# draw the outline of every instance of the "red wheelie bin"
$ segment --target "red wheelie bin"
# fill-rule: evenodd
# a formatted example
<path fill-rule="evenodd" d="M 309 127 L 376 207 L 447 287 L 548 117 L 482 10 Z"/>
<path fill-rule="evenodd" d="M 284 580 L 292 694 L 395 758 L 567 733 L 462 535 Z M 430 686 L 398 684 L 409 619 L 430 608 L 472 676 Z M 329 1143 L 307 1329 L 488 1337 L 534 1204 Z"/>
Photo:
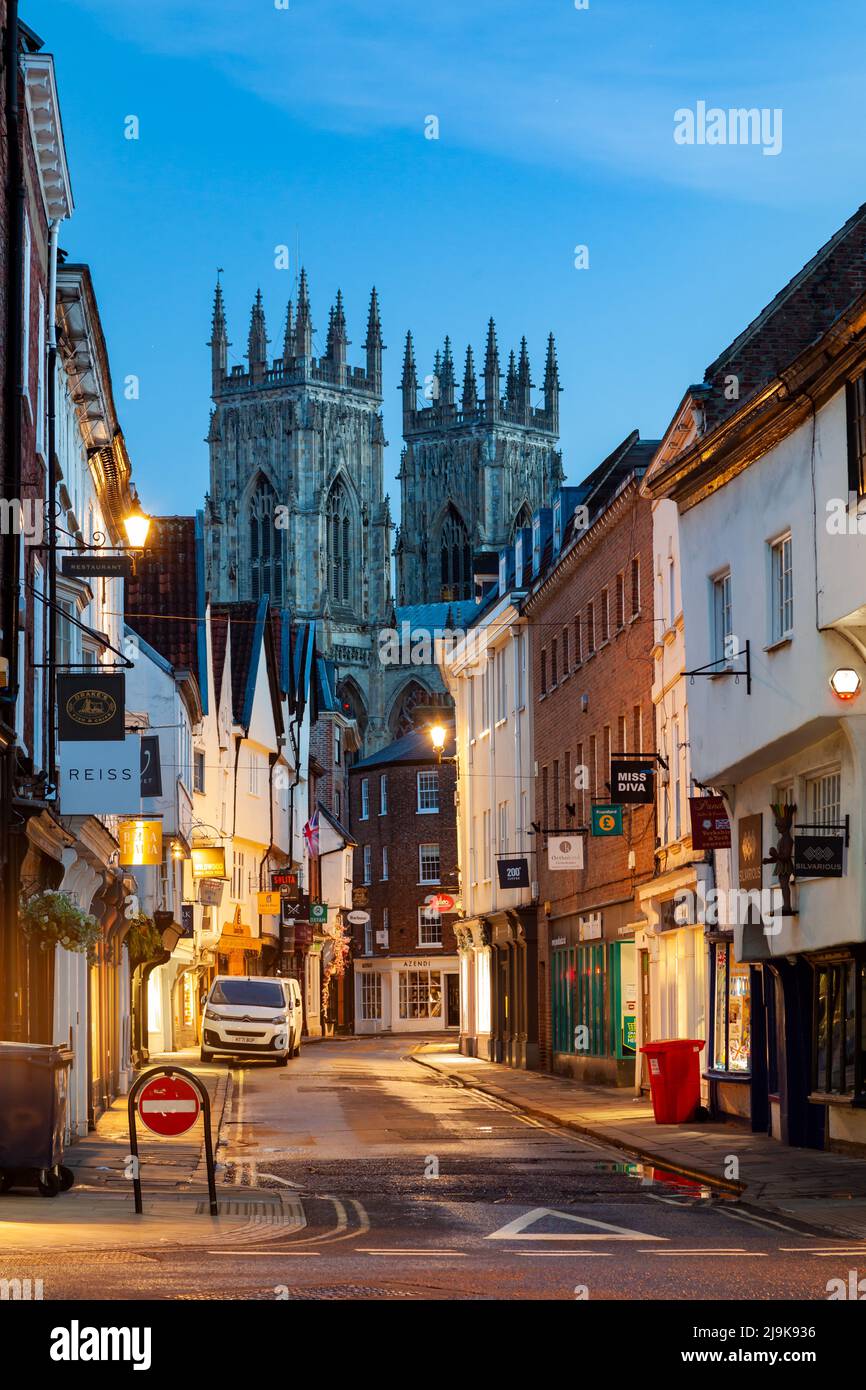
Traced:
<path fill-rule="evenodd" d="M 700 1105 L 700 1054 L 705 1045 L 704 1040 L 688 1039 L 673 1039 L 653 1042 L 641 1046 L 640 1051 L 647 1056 L 654 1116 L 656 1124 L 675 1124 L 686 1123 L 693 1119 Z"/>

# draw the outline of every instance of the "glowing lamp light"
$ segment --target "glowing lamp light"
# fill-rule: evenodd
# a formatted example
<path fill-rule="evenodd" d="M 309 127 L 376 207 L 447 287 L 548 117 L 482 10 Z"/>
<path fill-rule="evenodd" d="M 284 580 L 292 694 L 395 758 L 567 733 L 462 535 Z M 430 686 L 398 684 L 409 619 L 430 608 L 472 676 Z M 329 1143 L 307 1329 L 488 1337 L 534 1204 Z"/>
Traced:
<path fill-rule="evenodd" d="M 151 522 L 151 518 L 142 511 L 140 506 L 136 505 L 135 509 L 124 518 L 124 527 L 126 531 L 130 548 L 137 550 L 144 550 Z"/>
<path fill-rule="evenodd" d="M 430 729 L 430 735 L 433 746 L 440 754 L 444 747 L 446 738 L 446 730 L 444 726 L 440 724 L 435 724 Z"/>
<path fill-rule="evenodd" d="M 862 683 L 860 675 L 854 670 L 850 668 L 837 668 L 830 679 L 830 686 L 834 694 L 841 700 L 847 701 L 853 699 L 859 694 Z"/>

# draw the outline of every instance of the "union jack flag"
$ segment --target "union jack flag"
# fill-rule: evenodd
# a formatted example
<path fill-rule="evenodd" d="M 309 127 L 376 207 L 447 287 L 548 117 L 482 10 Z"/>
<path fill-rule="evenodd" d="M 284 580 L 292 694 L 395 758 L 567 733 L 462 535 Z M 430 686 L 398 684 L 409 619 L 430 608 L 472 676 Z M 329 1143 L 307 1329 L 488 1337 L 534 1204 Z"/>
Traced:
<path fill-rule="evenodd" d="M 309 857 L 318 857 L 319 853 L 319 813 L 317 809 L 304 827 L 303 834 Z"/>

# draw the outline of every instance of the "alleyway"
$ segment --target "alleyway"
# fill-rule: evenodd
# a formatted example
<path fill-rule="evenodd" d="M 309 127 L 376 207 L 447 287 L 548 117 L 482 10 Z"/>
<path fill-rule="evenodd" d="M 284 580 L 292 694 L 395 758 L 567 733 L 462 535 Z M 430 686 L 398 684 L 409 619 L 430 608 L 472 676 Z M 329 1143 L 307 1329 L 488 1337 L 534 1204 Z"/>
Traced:
<path fill-rule="evenodd" d="M 658 1172 L 652 1180 L 614 1148 L 527 1117 L 473 1089 L 457 1086 L 414 1059 L 418 1040 L 390 1038 L 310 1044 L 285 1070 L 257 1064 L 230 1068 L 199 1065 L 187 1054 L 175 1059 L 208 1077 L 214 1099 L 221 1214 L 217 1221 L 206 1215 L 205 1187 L 194 1145 L 176 1141 L 142 1147 L 145 1215 L 136 1219 L 123 1169 L 127 1145 L 117 1114 L 69 1154 L 78 1171 L 77 1187 L 54 1202 L 20 1191 L 0 1197 L 0 1278 L 43 1279 L 44 1299 L 211 1298 L 266 1300 L 292 1298 L 574 1299 L 584 1287 L 590 1298 L 825 1299 L 827 1279 L 846 1276 L 860 1245 L 741 1211 L 730 1197 Z"/>

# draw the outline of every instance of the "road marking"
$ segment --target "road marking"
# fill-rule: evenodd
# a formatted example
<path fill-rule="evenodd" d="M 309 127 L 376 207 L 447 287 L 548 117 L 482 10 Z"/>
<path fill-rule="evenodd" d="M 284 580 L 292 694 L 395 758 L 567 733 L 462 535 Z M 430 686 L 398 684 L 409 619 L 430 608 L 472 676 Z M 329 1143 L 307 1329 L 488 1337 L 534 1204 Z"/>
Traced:
<path fill-rule="evenodd" d="M 798 1247 L 779 1247 L 779 1252 L 790 1253 L 806 1254 L 818 1257 L 829 1257 L 841 1255 L 851 1255 L 866 1254 L 866 1246 L 859 1247 L 820 1248 Z"/>
<path fill-rule="evenodd" d="M 516 1218 L 498 1230 L 486 1236 L 486 1240 L 502 1240 L 513 1239 L 534 1241 L 573 1240 L 616 1240 L 631 1241 L 647 1239 L 657 1241 L 668 1239 L 593 1219 L 583 1218 L 564 1212 L 547 1208 L 536 1208 Z M 526 1228 L 545 1218 L 553 1218 L 579 1225 L 595 1228 L 597 1235 L 583 1232 L 567 1234 L 526 1233 Z"/>
<path fill-rule="evenodd" d="M 598 1258 L 613 1258 L 612 1252 L 582 1251 L 511 1251 L 502 1253 L 528 1258 L 570 1258 L 575 1259 Z"/>
<path fill-rule="evenodd" d="M 795 1229 L 783 1223 L 749 1213 L 732 1210 L 723 1205 L 716 1208 L 726 1216 L 756 1227 L 782 1230 L 791 1233 L 796 1233 Z"/>
<path fill-rule="evenodd" d="M 300 1256 L 309 1257 L 318 1257 L 321 1252 L 304 1250 L 289 1250 L 280 1248 L 273 1251 L 227 1250 L 207 1250 L 208 1255 L 222 1255 L 236 1257 L 250 1257 L 259 1256 L 277 1259 L 286 1256 L 296 1257 Z"/>
<path fill-rule="evenodd" d="M 257 1176 L 261 1178 L 267 1178 L 279 1184 L 296 1189 L 302 1188 L 302 1184 L 296 1183 L 269 1172 L 258 1170 Z"/>
<path fill-rule="evenodd" d="M 365 1253 L 373 1255 L 398 1256 L 433 1256 L 449 1258 L 467 1258 L 466 1252 L 446 1250 L 370 1248 L 356 1247 L 353 1253 Z"/>
<path fill-rule="evenodd" d="M 764 1252 L 752 1252 L 741 1248 L 731 1249 L 705 1248 L 693 1249 L 670 1249 L 660 1250 L 652 1248 L 644 1250 L 640 1250 L 636 1253 L 645 1253 L 663 1256 L 732 1256 L 758 1258 L 767 1258 L 768 1254 Z"/>

